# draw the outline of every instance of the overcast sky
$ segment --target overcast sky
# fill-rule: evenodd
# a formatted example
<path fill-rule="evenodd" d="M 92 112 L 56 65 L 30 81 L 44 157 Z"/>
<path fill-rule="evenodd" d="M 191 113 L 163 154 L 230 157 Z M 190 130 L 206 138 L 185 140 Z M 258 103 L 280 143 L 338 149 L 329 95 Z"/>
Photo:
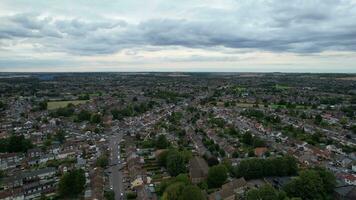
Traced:
<path fill-rule="evenodd" d="M 0 72 L 9 71 L 25 72 L 30 71 L 173 71 L 217 71 L 224 72 L 233 71 L 270 72 L 274 71 L 293 72 L 356 72 L 356 0 L 124 0 L 0 0 Z"/>

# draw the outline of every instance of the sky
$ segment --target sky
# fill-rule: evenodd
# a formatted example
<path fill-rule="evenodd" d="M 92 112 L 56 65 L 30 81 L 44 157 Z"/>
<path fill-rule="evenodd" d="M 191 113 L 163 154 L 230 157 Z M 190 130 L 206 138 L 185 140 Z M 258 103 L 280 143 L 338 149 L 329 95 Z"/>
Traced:
<path fill-rule="evenodd" d="M 323 72 L 356 73 L 356 0 L 74 0 L 0 0 L 0 72 L 70 72 L 93 71 L 178 71 L 199 72 L 204 71 L 223 72 Z"/>

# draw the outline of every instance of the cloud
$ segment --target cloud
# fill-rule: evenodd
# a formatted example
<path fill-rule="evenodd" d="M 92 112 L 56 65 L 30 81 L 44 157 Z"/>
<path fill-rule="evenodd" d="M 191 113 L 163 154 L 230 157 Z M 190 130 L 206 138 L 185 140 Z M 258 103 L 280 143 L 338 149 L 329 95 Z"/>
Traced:
<path fill-rule="evenodd" d="M 62 4 L 48 6 L 44 4 L 38 4 L 38 11 L 33 11 L 37 4 L 34 3 L 33 10 L 24 8 L 21 1 L 15 1 L 19 9 L 14 8 L 14 12 L 0 16 L 0 49 L 12 51 L 14 56 L 18 50 L 18 42 L 34 46 L 36 51 L 65 53 L 74 56 L 111 55 L 126 49 L 128 57 L 137 53 L 134 49 L 140 48 L 149 50 L 153 47 L 162 48 L 170 48 L 179 47 L 219 51 L 220 47 L 238 51 L 262 51 L 278 53 L 295 53 L 300 55 L 328 51 L 356 51 L 356 3 L 351 0 L 299 0 L 291 1 L 269 0 L 258 0 L 254 1 L 246 0 L 204 1 L 197 0 L 192 2 L 159 1 L 155 4 L 145 6 L 138 2 L 124 4 L 119 8 L 120 4 L 108 3 L 107 7 L 94 3 L 91 8 L 78 2 L 78 6 L 73 5 L 73 12 L 69 14 L 65 12 Z M 217 60 L 226 61 L 238 60 L 231 55 L 210 58 L 193 54 L 190 59 L 198 62 L 202 60 Z M 30 12 L 19 12 L 20 8 Z M 148 14 L 144 8 L 153 11 Z M 11 2 L 3 7 L 11 7 Z M 86 13 L 82 10 L 91 9 Z M 121 12 L 115 14 L 115 9 Z M 78 16 L 73 13 L 81 12 Z M 177 63 L 182 59 L 177 58 Z"/>

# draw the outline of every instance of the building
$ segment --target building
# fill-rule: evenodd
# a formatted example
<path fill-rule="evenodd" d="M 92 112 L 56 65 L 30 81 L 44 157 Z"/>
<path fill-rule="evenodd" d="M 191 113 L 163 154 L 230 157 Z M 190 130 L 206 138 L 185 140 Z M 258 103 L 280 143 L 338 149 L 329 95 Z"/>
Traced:
<path fill-rule="evenodd" d="M 220 190 L 213 193 L 209 195 L 208 199 L 211 200 L 233 200 L 237 199 L 242 196 L 245 190 L 247 183 L 244 178 L 238 178 L 240 179 L 235 179 L 232 181 L 228 183 L 224 184 Z"/>
<path fill-rule="evenodd" d="M 356 186 L 346 185 L 348 186 L 343 186 L 335 188 L 334 191 L 334 196 L 336 200 L 352 200 L 356 199 Z"/>
<path fill-rule="evenodd" d="M 190 178 L 193 184 L 197 184 L 207 179 L 208 173 L 209 168 L 208 165 L 204 159 L 196 156 L 191 159 L 189 163 L 189 172 Z"/>

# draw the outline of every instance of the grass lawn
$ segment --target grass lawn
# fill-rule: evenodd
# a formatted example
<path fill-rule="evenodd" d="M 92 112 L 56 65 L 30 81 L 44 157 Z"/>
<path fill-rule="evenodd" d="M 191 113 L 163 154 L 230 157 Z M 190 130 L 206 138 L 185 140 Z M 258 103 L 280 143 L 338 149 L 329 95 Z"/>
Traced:
<path fill-rule="evenodd" d="M 48 110 L 53 110 L 59 108 L 66 107 L 67 105 L 71 103 L 75 105 L 82 104 L 82 103 L 86 103 L 88 101 L 86 100 L 75 100 L 73 101 L 56 101 L 48 102 Z"/>

